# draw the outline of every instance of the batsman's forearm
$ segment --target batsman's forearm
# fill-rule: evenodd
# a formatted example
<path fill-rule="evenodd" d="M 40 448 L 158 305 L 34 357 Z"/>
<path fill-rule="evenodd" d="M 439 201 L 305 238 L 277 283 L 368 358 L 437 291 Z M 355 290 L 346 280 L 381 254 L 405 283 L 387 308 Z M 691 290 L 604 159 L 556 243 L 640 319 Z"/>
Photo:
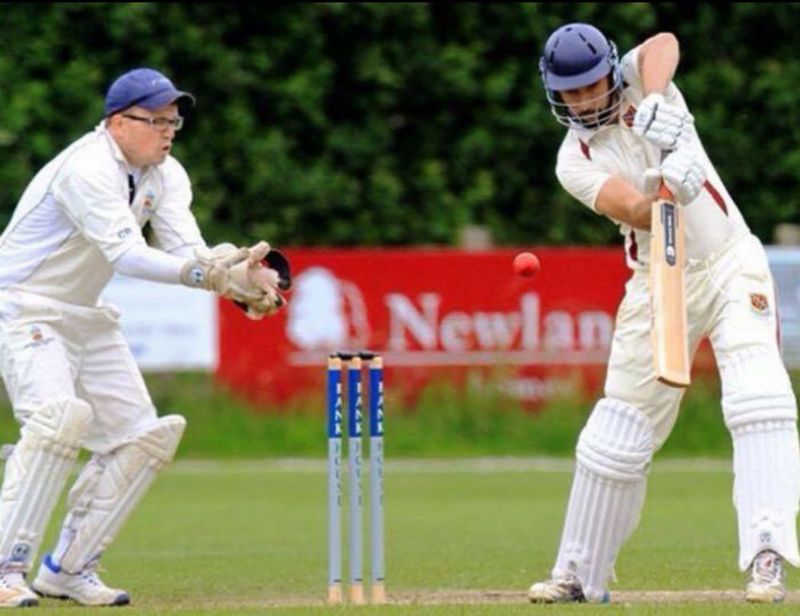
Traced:
<path fill-rule="evenodd" d="M 618 223 L 624 223 L 634 228 L 646 231 L 650 231 L 650 206 L 657 197 L 656 193 L 644 194 L 625 179 L 618 176 L 613 176 L 602 186 L 595 203 L 595 208 L 598 213 L 605 215 Z"/>
<path fill-rule="evenodd" d="M 649 39 L 645 44 L 640 61 L 640 68 L 643 90 L 645 96 L 652 93 L 658 93 L 663 94 L 672 80 L 678 65 L 680 57 L 679 43 L 676 37 L 670 33 L 661 33 Z"/>
<path fill-rule="evenodd" d="M 652 205 L 658 198 L 658 193 L 650 195 L 646 195 L 632 207 L 632 211 L 631 220 L 627 221 L 630 225 L 636 229 L 651 232 Z"/>
<path fill-rule="evenodd" d="M 650 232 L 651 224 L 651 205 L 658 197 L 657 193 L 649 196 L 643 196 L 637 200 L 632 200 L 625 202 L 618 203 L 612 208 L 605 209 L 598 208 L 599 213 L 606 215 L 617 223 L 624 223 L 638 230 Z"/>

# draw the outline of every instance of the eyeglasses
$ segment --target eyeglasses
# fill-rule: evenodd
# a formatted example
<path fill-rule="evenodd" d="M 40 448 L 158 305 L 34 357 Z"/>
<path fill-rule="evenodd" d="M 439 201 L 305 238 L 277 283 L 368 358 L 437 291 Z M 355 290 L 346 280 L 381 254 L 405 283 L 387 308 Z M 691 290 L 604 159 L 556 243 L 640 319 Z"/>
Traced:
<path fill-rule="evenodd" d="M 165 117 L 144 117 L 131 114 L 120 114 L 124 117 L 133 120 L 146 123 L 150 125 L 150 127 L 160 132 L 166 131 L 170 126 L 177 132 L 183 127 L 184 119 L 182 116 L 177 116 L 173 119 Z"/>

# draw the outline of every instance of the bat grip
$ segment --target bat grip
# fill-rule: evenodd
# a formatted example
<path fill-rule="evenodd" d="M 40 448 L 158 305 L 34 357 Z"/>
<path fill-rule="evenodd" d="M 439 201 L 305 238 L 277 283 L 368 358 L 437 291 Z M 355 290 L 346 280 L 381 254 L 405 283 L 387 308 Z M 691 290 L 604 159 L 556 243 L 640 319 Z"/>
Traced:
<path fill-rule="evenodd" d="M 675 201 L 675 197 L 666 185 L 662 178 L 659 188 L 658 193 L 660 198 L 666 200 L 671 201 Z M 661 150 L 660 157 L 662 163 L 669 154 L 670 154 L 670 150 Z"/>
<path fill-rule="evenodd" d="M 667 186 L 663 180 L 662 180 L 659 187 L 658 194 L 660 198 L 666 200 L 671 201 L 675 200 L 674 196 Z"/>

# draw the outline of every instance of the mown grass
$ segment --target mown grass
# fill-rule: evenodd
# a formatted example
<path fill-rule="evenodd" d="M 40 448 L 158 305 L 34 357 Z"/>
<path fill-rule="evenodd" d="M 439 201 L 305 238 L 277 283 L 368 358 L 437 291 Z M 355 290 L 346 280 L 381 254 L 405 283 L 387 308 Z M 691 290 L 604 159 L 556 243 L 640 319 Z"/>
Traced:
<path fill-rule="evenodd" d="M 280 461 L 179 461 L 165 471 L 102 560 L 105 579 L 132 592 L 134 604 L 125 614 L 246 614 L 269 613 L 306 614 L 337 613 L 380 614 L 544 614 L 701 614 L 791 613 L 798 605 L 752 607 L 735 598 L 724 605 L 669 605 L 535 606 L 527 604 L 524 593 L 531 583 L 548 575 L 558 543 L 571 476 L 568 464 L 545 469 L 524 460 L 482 465 L 452 459 L 449 464 L 427 460 L 401 463 L 388 458 L 385 477 L 386 556 L 387 587 L 392 601 L 406 604 L 378 607 L 322 607 L 326 591 L 326 472 L 323 460 L 293 465 Z M 662 590 L 743 590 L 744 579 L 737 569 L 735 519 L 730 499 L 731 473 L 718 465 L 696 468 L 677 460 L 654 464 L 641 525 L 619 557 L 616 569 L 619 580 L 611 591 Z M 469 597 L 484 590 L 514 594 L 511 602 L 470 604 Z M 70 605 L 47 599 L 40 613 L 61 613 Z M 415 596 L 435 602 L 446 593 L 448 605 L 413 603 Z M 45 548 L 52 544 L 56 527 L 52 524 Z M 790 572 L 789 583 L 793 589 L 797 576 Z"/>

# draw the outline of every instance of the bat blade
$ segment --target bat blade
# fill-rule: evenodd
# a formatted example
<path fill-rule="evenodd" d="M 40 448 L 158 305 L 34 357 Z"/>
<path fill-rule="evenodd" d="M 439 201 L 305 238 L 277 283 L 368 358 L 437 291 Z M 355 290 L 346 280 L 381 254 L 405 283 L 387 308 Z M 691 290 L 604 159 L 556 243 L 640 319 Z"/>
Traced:
<path fill-rule="evenodd" d="M 685 297 L 685 254 L 683 212 L 669 191 L 662 183 L 659 199 L 652 204 L 650 272 L 652 327 L 652 342 L 656 376 L 660 382 L 675 387 L 687 387 L 690 383 L 690 363 L 688 345 L 688 330 Z"/>

